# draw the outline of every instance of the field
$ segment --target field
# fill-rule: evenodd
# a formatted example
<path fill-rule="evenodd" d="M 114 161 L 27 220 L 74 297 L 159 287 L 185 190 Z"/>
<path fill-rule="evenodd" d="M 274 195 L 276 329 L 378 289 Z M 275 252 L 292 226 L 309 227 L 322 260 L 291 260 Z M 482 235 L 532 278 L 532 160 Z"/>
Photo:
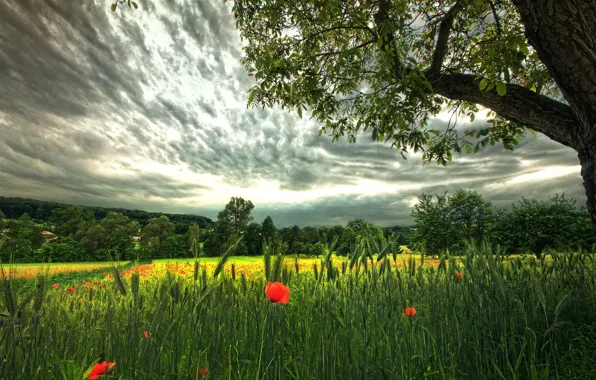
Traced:
<path fill-rule="evenodd" d="M 10 265 L 5 268 L 5 273 L 0 273 L 0 278 L 4 277 L 4 275 L 11 275 L 16 278 L 32 278 L 41 273 L 45 273 L 51 277 L 59 274 L 66 275 L 64 274 L 74 275 L 101 270 L 105 271 L 115 265 L 123 265 L 127 262 L 119 262 L 115 263 L 105 262 L 87 262 L 85 263 L 57 263 L 45 264 L 41 263 L 37 264 L 20 264 Z"/>
<path fill-rule="evenodd" d="M 596 378 L 596 279 L 592 254 L 557 254 L 537 262 L 534 257 L 517 257 L 507 261 L 485 249 L 471 248 L 466 257 L 428 260 L 412 255 L 385 256 L 378 262 L 363 258 L 352 263 L 343 258 L 293 259 L 230 257 L 223 266 L 216 259 L 186 260 L 159 260 L 151 264 L 121 264 L 120 270 L 85 266 L 99 273 L 99 277 L 71 277 L 61 283 L 42 275 L 4 278 L 0 339 L 0 379 L 84 379 L 84 372 L 97 361 L 116 362 L 115 371 L 100 378 L 139 379 L 247 379 L 499 379 Z M 290 289 L 289 304 L 270 302 L 265 292 L 267 281 L 280 281 Z M 17 273 L 33 267 L 18 265 Z"/>

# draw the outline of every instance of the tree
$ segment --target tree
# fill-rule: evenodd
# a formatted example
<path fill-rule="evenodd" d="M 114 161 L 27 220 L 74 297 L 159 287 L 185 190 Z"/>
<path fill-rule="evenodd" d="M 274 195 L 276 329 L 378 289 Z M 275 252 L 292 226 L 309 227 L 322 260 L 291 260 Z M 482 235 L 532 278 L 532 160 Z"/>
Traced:
<path fill-rule="evenodd" d="M 178 235 L 171 235 L 166 238 L 162 244 L 160 252 L 161 252 L 161 257 L 173 258 L 186 257 L 191 256 L 185 246 L 185 239 L 184 235 L 176 234 Z"/>
<path fill-rule="evenodd" d="M 379 238 L 383 236 L 383 233 L 382 229 L 370 223 L 369 223 L 362 219 L 356 219 L 348 222 L 347 227 L 351 228 L 356 234 L 360 236 L 364 236 L 372 238 Z"/>
<path fill-rule="evenodd" d="M 596 231 L 590 223 L 590 216 L 586 207 L 585 206 L 576 209 L 573 224 L 570 229 L 573 231 L 575 239 L 574 245 L 595 253 L 596 245 Z"/>
<path fill-rule="evenodd" d="M 492 208 L 491 203 L 483 199 L 482 195 L 475 191 L 470 190 L 460 189 L 455 192 L 449 199 L 448 203 L 451 221 L 455 226 L 457 230 L 457 237 L 469 240 L 472 239 L 480 239 L 484 237 L 486 229 L 492 215 Z"/>
<path fill-rule="evenodd" d="M 70 262 L 83 261 L 85 257 L 84 254 L 78 245 L 74 240 L 70 239 L 70 242 L 61 242 L 45 243 L 41 246 L 37 262 L 50 259 L 54 262 Z"/>
<path fill-rule="evenodd" d="M 282 228 L 279 232 L 279 236 L 281 240 L 287 243 L 288 247 L 287 254 L 302 254 L 306 253 L 307 247 L 305 243 L 306 239 L 303 230 L 301 230 L 299 226 L 295 225 L 296 226 Z"/>
<path fill-rule="evenodd" d="M 55 227 L 56 235 L 65 236 L 75 235 L 85 225 L 91 222 L 95 222 L 95 217 L 93 213 L 89 208 L 81 206 L 70 206 L 70 207 L 54 209 L 51 216 L 50 221 Z"/>
<path fill-rule="evenodd" d="M 586 225 L 581 226 L 581 210 L 577 210 L 575 206 L 576 200 L 557 195 L 547 201 L 541 201 L 522 199 L 510 212 L 503 215 L 498 219 L 499 223 L 495 236 L 499 244 L 509 253 L 526 253 L 531 252 L 540 257 L 545 248 L 563 249 L 579 247 L 590 248 L 590 242 L 594 241 L 595 233 L 587 234 L 578 234 L 582 229 L 586 231 Z M 587 222 L 585 217 L 582 222 Z M 591 227 L 588 222 L 587 226 Z"/>
<path fill-rule="evenodd" d="M 126 216 L 120 213 L 111 211 L 101 221 L 90 226 L 85 231 L 80 241 L 80 243 L 90 255 L 89 259 L 98 260 L 104 260 L 108 259 L 107 254 L 110 250 L 112 255 L 118 254 L 122 257 L 133 244 L 131 236 L 137 234 L 140 228 L 138 222 L 132 221 Z"/>
<path fill-rule="evenodd" d="M 223 227 L 221 223 L 216 223 L 213 229 L 209 233 L 209 235 L 205 241 L 203 247 L 203 251 L 206 257 L 215 257 L 221 255 L 223 252 L 223 248 L 225 244 L 225 239 L 226 239 Z"/>
<path fill-rule="evenodd" d="M 244 242 L 246 247 L 247 255 L 258 255 L 262 254 L 262 248 L 263 242 L 265 238 L 265 234 L 262 226 L 257 223 L 251 223 L 248 227 L 244 237 Z M 270 237 L 268 241 L 272 241 Z M 267 220 L 265 218 L 264 224 Z"/>
<path fill-rule="evenodd" d="M 35 215 L 35 219 L 41 220 L 45 220 L 45 218 L 46 212 L 43 206 L 39 206 L 36 210 Z"/>
<path fill-rule="evenodd" d="M 310 244 L 308 247 L 308 256 L 313 257 L 317 257 L 325 254 L 326 253 L 325 249 L 325 245 L 321 242 L 317 242 L 316 244 Z"/>
<path fill-rule="evenodd" d="M 338 244 L 338 254 L 346 256 L 353 252 L 353 248 L 354 248 L 357 242 L 357 234 L 352 228 L 348 226 L 348 227 L 344 228 L 342 234 L 339 239 Z"/>
<path fill-rule="evenodd" d="M 271 106 L 278 104 L 301 115 L 306 109 L 323 125 L 321 131 L 337 139 L 345 135 L 353 143 L 359 130 L 370 130 L 374 141 L 390 141 L 403 155 L 409 150 L 422 151 L 424 160 L 445 164 L 452 159 L 453 152 L 475 152 L 482 147 L 499 142 L 512 151 L 525 130 L 536 131 L 578 152 L 587 198 L 587 204 L 592 220 L 596 224 L 596 66 L 594 62 L 596 33 L 592 21 L 596 19 L 596 2 L 581 0 L 462 0 L 442 1 L 430 0 L 328 1 L 324 2 L 273 0 L 235 0 L 233 8 L 236 24 L 245 42 L 243 64 L 257 82 L 248 95 L 249 106 Z M 477 112 L 488 108 L 490 127 L 461 136 L 452 126 L 442 131 L 427 129 L 429 118 L 445 108 L 474 119 Z"/>
<path fill-rule="evenodd" d="M 226 237 L 237 236 L 245 232 L 247 227 L 253 220 L 251 213 L 254 208 L 254 206 L 251 201 L 246 201 L 240 197 L 232 197 L 229 202 L 225 207 L 218 215 L 218 222 L 223 226 Z"/>
<path fill-rule="evenodd" d="M 321 242 L 322 238 L 319 234 L 319 230 L 314 227 L 310 226 L 306 226 L 301 229 L 302 240 L 307 245 L 311 244 L 315 244 L 319 242 Z"/>
<path fill-rule="evenodd" d="M 212 231 L 207 238 L 203 247 L 204 251 L 207 256 L 219 256 L 229 244 L 233 244 L 237 238 L 245 234 L 249 225 L 253 220 L 251 213 L 254 207 L 251 201 L 246 201 L 240 197 L 232 197 L 229 202 L 222 211 L 218 213 L 218 219 Z M 235 255 L 243 255 L 247 254 L 247 248 L 245 238 L 234 248 Z"/>
<path fill-rule="evenodd" d="M 120 213 L 114 212 L 110 212 L 105 218 L 100 221 L 100 226 L 104 232 L 105 246 L 109 249 L 116 249 L 122 251 L 133 245 L 131 236 L 137 234 L 140 228 L 138 222 L 132 221 L 126 216 Z"/>
<path fill-rule="evenodd" d="M 143 237 L 149 242 L 150 242 L 156 251 L 159 252 L 167 238 L 175 233 L 175 228 L 174 224 L 170 221 L 168 217 L 164 215 L 157 218 L 150 219 L 148 224 L 143 230 Z"/>
<path fill-rule="evenodd" d="M 356 220 L 352 220 L 347 223 L 347 228 L 351 229 L 358 234 L 366 233 L 365 232 L 368 226 L 368 224 L 365 220 L 361 219 L 354 219 Z"/>
<path fill-rule="evenodd" d="M 5 238 L 2 251 L 0 258 L 3 262 L 8 262 L 11 258 L 16 261 L 30 261 L 33 251 L 41 246 L 43 239 L 41 235 L 41 229 L 33 223 L 29 215 L 25 213 L 19 219 L 9 219 L 6 226 L 9 230 L 4 234 Z"/>
<path fill-rule="evenodd" d="M 418 198 L 418 202 L 413 208 L 412 215 L 415 219 L 415 230 L 412 237 L 415 248 L 424 250 L 428 255 L 437 255 L 443 253 L 446 249 L 453 250 L 457 249 L 460 242 L 456 236 L 456 229 L 450 218 L 450 211 L 447 194 L 433 196 L 423 193 Z"/>
<path fill-rule="evenodd" d="M 277 230 L 275 226 L 271 217 L 269 216 L 268 215 L 262 223 L 261 228 L 261 235 L 263 239 L 266 239 L 270 241 L 274 241 L 277 237 Z"/>
<path fill-rule="evenodd" d="M 410 244 L 410 237 L 412 228 L 408 226 L 406 227 L 399 226 L 395 225 L 397 226 L 385 227 L 383 229 L 384 237 L 389 238 L 393 234 L 397 234 L 397 241 L 398 245 L 406 245 L 406 246 Z"/>

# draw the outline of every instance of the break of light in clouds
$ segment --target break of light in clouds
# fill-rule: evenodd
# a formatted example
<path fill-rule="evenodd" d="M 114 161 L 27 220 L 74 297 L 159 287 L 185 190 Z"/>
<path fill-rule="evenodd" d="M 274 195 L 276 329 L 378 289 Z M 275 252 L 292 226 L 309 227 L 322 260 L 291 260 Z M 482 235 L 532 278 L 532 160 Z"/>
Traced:
<path fill-rule="evenodd" d="M 446 168 L 421 164 L 420 156 L 412 155 L 405 161 L 387 144 L 371 143 L 369 134 L 361 137 L 357 144 L 348 144 L 345 140 L 332 144 L 330 138 L 317 136 L 318 125 L 278 109 L 246 109 L 247 92 L 253 82 L 239 62 L 243 48 L 229 6 L 218 0 L 143 1 L 136 12 L 122 6 L 116 14 L 109 13 L 109 1 L 81 2 L 50 0 L 3 0 L 0 9 L 0 194 L 96 206 L 137 208 L 152 211 L 200 214 L 214 219 L 232 195 L 252 200 L 256 207 L 253 213 L 257 222 L 271 214 L 277 226 L 342 224 L 360 217 L 380 225 L 410 224 L 410 210 L 418 194 L 450 192 L 462 187 L 477 190 L 496 205 L 505 207 L 523 197 L 543 199 L 561 192 L 586 202 L 576 152 L 541 136 L 527 135 L 513 154 L 496 145 L 475 155 L 459 156 Z M 433 121 L 435 128 L 445 127 L 449 117 L 444 115 Z"/>

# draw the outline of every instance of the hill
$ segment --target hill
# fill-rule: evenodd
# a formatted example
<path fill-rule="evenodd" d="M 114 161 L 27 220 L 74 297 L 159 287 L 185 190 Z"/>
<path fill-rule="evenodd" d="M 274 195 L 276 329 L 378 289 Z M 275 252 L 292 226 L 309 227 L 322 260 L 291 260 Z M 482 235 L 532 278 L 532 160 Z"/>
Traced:
<path fill-rule="evenodd" d="M 58 203 L 25 198 L 11 197 L 4 197 L 0 196 L 0 210 L 4 213 L 7 218 L 17 218 L 26 213 L 32 218 L 42 221 L 49 221 L 54 209 L 71 207 L 71 204 Z M 91 210 L 92 210 L 96 218 L 100 219 L 104 217 L 111 211 L 122 213 L 132 220 L 138 221 L 141 226 L 145 226 L 151 218 L 155 218 L 165 214 L 171 221 L 177 225 L 189 225 L 196 222 L 201 228 L 210 228 L 214 223 L 211 219 L 203 216 L 188 214 L 174 214 L 119 208 L 90 207 L 80 205 Z"/>

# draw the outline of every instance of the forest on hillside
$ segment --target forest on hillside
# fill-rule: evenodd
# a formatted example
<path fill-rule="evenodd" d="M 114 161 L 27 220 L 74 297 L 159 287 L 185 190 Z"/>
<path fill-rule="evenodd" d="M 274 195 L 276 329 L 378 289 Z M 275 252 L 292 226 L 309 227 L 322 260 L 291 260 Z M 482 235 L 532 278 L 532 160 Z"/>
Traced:
<path fill-rule="evenodd" d="M 111 212 L 116 212 L 128 217 L 130 219 L 137 222 L 142 226 L 147 225 L 150 219 L 165 215 L 175 224 L 179 232 L 186 231 L 190 224 L 196 223 L 202 228 L 207 228 L 213 224 L 212 219 L 202 216 L 187 214 L 175 214 L 156 212 L 149 212 L 141 210 L 118 208 L 96 207 L 82 206 L 91 211 L 97 219 L 105 218 Z M 27 214 L 32 218 L 39 221 L 49 222 L 52 216 L 52 212 L 57 209 L 65 209 L 72 205 L 67 204 L 23 198 L 13 197 L 4 197 L 0 196 L 0 211 L 4 214 L 6 218 L 15 219 Z"/>

